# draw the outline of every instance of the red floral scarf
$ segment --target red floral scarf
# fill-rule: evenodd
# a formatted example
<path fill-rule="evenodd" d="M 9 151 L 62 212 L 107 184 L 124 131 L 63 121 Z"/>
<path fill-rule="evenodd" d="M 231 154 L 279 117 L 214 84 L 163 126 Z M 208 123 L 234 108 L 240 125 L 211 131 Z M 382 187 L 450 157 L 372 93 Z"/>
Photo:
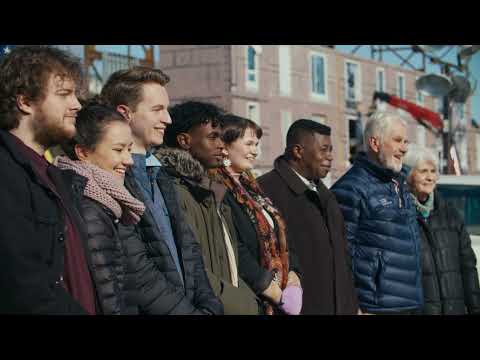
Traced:
<path fill-rule="evenodd" d="M 261 266 L 272 273 L 282 290 L 287 286 L 289 268 L 288 253 L 286 238 L 285 224 L 280 214 L 269 199 L 259 187 L 253 175 L 249 172 L 243 173 L 237 181 L 225 168 L 220 168 L 217 173 L 222 177 L 223 183 L 232 193 L 237 201 L 246 211 L 255 227 L 260 245 L 260 258 Z M 277 233 L 269 224 L 262 210 L 266 210 L 272 218 L 277 228 Z M 267 314 L 273 314 L 273 309 L 271 305 L 267 305 Z"/>

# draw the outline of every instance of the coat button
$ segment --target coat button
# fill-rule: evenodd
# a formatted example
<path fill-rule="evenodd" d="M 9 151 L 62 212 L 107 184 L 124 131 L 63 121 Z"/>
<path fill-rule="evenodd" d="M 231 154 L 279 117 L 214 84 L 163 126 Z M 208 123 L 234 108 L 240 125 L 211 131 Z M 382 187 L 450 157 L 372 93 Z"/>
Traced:
<path fill-rule="evenodd" d="M 59 234 L 57 239 L 59 240 L 57 241 L 63 242 L 64 240 L 64 235 L 65 234 L 61 233 Z"/>

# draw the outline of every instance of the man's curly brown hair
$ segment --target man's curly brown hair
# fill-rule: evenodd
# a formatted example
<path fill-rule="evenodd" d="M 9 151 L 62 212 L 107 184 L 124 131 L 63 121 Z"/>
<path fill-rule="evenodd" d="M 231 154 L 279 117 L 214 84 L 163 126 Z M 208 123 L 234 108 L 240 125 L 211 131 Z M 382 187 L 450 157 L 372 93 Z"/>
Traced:
<path fill-rule="evenodd" d="M 83 70 L 80 60 L 67 52 L 51 46 L 41 45 L 26 45 L 16 47 L 0 61 L 0 128 L 7 131 L 18 127 L 21 113 L 17 105 L 17 96 L 22 95 L 32 102 L 37 102 L 43 100 L 46 95 L 46 91 L 51 74 L 57 75 L 65 79 L 71 79 L 76 83 L 77 89 L 81 89 L 84 83 Z"/>

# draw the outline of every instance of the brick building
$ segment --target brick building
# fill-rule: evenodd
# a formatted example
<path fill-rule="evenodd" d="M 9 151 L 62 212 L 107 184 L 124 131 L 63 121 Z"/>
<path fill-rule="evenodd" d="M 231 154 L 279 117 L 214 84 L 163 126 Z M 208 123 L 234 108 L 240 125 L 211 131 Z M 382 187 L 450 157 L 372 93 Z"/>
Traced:
<path fill-rule="evenodd" d="M 420 73 L 378 62 L 355 57 L 341 53 L 327 46 L 312 45 L 161 45 L 160 67 L 173 79 L 169 87 L 172 104 L 194 98 L 213 102 L 234 113 L 251 118 L 262 126 L 266 132 L 261 144 L 258 171 L 263 172 L 271 168 L 274 159 L 283 152 L 286 132 L 292 121 L 303 117 L 326 123 L 332 127 L 332 137 L 335 155 L 332 179 L 338 178 L 349 166 L 350 150 L 355 144 L 360 122 L 366 113 L 375 89 L 402 96 L 408 100 L 417 101 L 432 109 L 438 109 L 438 103 L 429 97 L 422 98 L 415 90 L 414 83 Z M 476 144 L 480 144 L 480 132 L 471 128 L 471 124 L 464 119 L 471 119 L 469 103 L 454 113 L 463 120 L 455 122 L 464 126 L 467 141 L 459 141 L 459 154 L 464 170 L 471 173 L 480 172 L 480 156 Z M 410 118 L 409 132 L 412 142 L 421 143 L 441 149 L 441 144 L 432 133 Z"/>

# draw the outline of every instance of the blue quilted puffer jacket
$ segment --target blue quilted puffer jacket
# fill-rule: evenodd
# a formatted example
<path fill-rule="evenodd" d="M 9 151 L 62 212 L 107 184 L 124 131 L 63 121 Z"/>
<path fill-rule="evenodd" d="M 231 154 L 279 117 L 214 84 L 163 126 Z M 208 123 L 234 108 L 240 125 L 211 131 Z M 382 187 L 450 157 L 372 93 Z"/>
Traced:
<path fill-rule="evenodd" d="M 420 236 L 416 216 L 416 209 L 406 185 L 405 176 L 383 168 L 370 161 L 365 154 L 361 153 L 350 170 L 336 182 L 332 189 L 342 210 L 346 225 L 349 250 L 352 257 L 352 267 L 361 309 L 366 312 L 381 313 L 411 311 L 419 309 L 423 306 L 423 296 L 421 282 Z"/>

